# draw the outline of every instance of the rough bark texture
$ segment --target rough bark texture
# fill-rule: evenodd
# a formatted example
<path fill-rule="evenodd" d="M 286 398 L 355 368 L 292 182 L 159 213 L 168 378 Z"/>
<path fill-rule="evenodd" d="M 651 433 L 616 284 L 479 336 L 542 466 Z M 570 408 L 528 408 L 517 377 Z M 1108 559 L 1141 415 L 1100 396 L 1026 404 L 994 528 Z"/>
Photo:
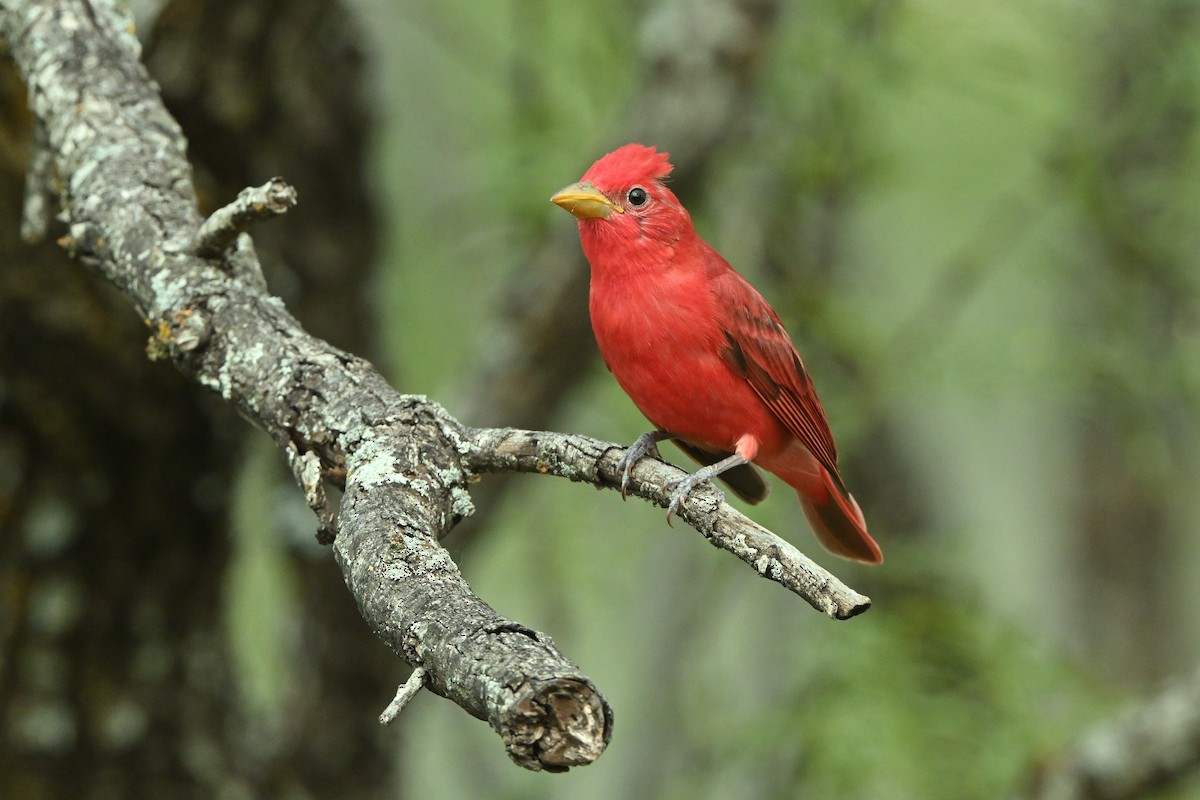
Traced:
<path fill-rule="evenodd" d="M 530 769 L 559 770 L 596 759 L 611 737 L 611 710 L 589 681 L 545 636 L 499 616 L 471 592 L 437 539 L 473 509 L 465 487 L 471 469 L 496 467 L 513 449 L 493 440 L 495 464 L 481 453 L 480 441 L 538 436 L 527 432 L 468 431 L 428 399 L 397 394 L 368 363 L 307 334 L 277 299 L 264 293 L 258 263 L 244 238 L 221 258 L 199 258 L 194 247 L 201 224 L 182 135 L 140 64 L 127 20 L 108 3 L 27 1 L 4 7 L 0 27 L 28 84 L 30 107 L 44 134 L 34 139 L 49 152 L 33 161 L 55 166 L 69 234 L 60 240 L 65 248 L 121 290 L 151 330 L 150 356 L 171 359 L 183 373 L 214 392 L 269 435 L 286 454 L 319 512 L 321 471 L 345 482 L 334 553 L 365 620 L 399 656 L 427 670 L 426 686 L 493 725 L 515 762 Z M 765 537 L 750 562 L 835 618 L 863 611 L 867 602 L 827 575 L 790 581 L 778 576 L 798 561 Z M 560 473 L 611 486 L 615 448 L 578 437 L 541 434 L 570 452 L 561 459 Z M 732 511 L 710 498 L 696 504 L 723 519 Z M 37 169 L 31 175 L 38 197 L 49 170 Z M 741 534 L 714 542 L 738 551 Z M 814 595 L 834 592 L 848 601 L 813 600 Z M 638 493 L 659 500 L 659 490 L 638 485 Z M 663 468 L 651 462 L 638 467 L 639 476 Z M 498 468 L 529 469 L 525 461 Z"/>

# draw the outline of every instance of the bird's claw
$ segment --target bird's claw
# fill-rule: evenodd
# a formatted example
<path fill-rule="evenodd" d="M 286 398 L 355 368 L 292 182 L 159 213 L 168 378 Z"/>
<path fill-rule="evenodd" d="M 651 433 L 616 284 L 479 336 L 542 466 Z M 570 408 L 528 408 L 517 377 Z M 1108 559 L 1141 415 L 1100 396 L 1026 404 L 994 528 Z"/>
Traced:
<path fill-rule="evenodd" d="M 710 482 L 710 476 L 702 474 L 702 470 L 674 481 L 670 481 L 663 485 L 663 490 L 668 493 L 669 499 L 667 510 L 667 523 L 671 527 L 671 519 L 679 510 L 683 501 L 696 486 L 706 483 L 724 499 L 724 493 Z"/>
<path fill-rule="evenodd" d="M 620 484 L 620 492 L 623 500 L 627 497 L 633 470 L 637 462 L 648 455 L 661 460 L 657 446 L 657 442 L 673 437 L 665 431 L 658 430 L 643 434 L 628 447 L 616 465 L 616 470 L 621 477 Z M 716 464 L 705 467 L 681 478 L 665 483 L 662 488 L 668 495 L 667 522 L 670 526 L 672 518 L 680 509 L 682 502 L 696 486 L 709 482 L 724 469 L 728 468 L 728 464 Z M 724 493 L 714 485 L 710 483 L 711 488 L 724 500 Z"/>
<path fill-rule="evenodd" d="M 637 462 L 648 455 L 658 459 L 662 459 L 657 447 L 657 443 L 662 437 L 656 432 L 651 432 L 642 435 L 632 444 L 628 448 L 616 465 L 617 472 L 621 475 L 620 488 L 620 493 L 623 500 L 627 498 L 629 482 L 632 476 L 632 472 Z"/>

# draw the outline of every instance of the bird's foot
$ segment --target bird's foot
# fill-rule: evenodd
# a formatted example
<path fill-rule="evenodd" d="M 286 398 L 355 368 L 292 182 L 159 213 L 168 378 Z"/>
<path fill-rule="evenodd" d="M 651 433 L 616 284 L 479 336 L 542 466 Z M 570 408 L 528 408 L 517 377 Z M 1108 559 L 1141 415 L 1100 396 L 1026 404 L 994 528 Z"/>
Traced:
<path fill-rule="evenodd" d="M 735 453 L 719 461 L 704 467 L 685 477 L 665 484 L 663 488 L 669 493 L 670 500 L 668 508 L 667 520 L 669 525 L 672 517 L 678 510 L 683 499 L 698 485 L 714 478 L 724 472 L 735 467 L 748 463 L 748 459 L 739 453 Z M 717 492 L 721 502 L 725 502 L 725 494 L 713 484 L 712 489 Z"/>
<path fill-rule="evenodd" d="M 725 500 L 724 492 L 709 480 L 715 475 L 707 467 L 677 480 L 671 481 L 664 484 L 663 489 L 667 492 L 670 499 L 667 512 L 667 522 L 670 527 L 673 515 L 678 512 L 682 502 L 695 487 L 708 482 L 710 486 L 718 494 L 722 502 Z"/>
<path fill-rule="evenodd" d="M 629 483 L 634 467 L 639 460 L 646 456 L 662 460 L 657 446 L 658 442 L 671 437 L 664 431 L 650 431 L 640 436 L 628 448 L 617 464 L 617 471 L 621 475 L 620 490 L 623 501 L 627 496 Z"/>

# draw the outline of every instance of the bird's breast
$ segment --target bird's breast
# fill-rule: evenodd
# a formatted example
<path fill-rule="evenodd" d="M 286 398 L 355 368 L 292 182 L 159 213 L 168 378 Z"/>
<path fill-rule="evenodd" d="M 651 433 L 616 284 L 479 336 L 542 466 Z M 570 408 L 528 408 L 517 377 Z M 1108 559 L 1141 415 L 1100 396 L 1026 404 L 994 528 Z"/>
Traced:
<path fill-rule="evenodd" d="M 667 272 L 633 280 L 608 280 L 593 278 L 590 295 L 590 310 L 595 336 L 603 358 L 621 387 L 654 425 L 703 445 L 732 451 L 739 437 L 749 431 L 763 440 L 781 437 L 779 424 L 747 382 L 734 372 L 721 356 L 724 335 L 719 324 L 719 312 L 705 283 L 691 276 Z"/>

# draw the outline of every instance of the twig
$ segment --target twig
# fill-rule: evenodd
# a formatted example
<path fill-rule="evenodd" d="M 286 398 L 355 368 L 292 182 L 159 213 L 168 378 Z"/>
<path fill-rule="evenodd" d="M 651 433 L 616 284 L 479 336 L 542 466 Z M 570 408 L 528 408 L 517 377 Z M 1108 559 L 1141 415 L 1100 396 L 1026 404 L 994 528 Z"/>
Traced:
<path fill-rule="evenodd" d="M 277 176 L 261 186 L 242 189 L 235 201 L 217 210 L 205 220 L 197 232 L 194 247 L 196 254 L 204 258 L 218 257 L 228 250 L 238 236 L 255 222 L 282 215 L 297 204 L 297 191 Z"/>
<path fill-rule="evenodd" d="M 318 543 L 325 545 L 331 544 L 336 538 L 337 530 L 332 511 L 325 491 L 320 458 L 313 450 L 300 451 L 296 446 L 284 445 L 282 448 L 294 477 L 304 494 L 306 503 L 318 518 L 318 530 L 316 536 Z"/>
<path fill-rule="evenodd" d="M 425 685 L 427 670 L 422 667 L 415 667 L 406 682 L 398 687 L 396 694 L 391 702 L 380 715 L 379 719 L 380 725 L 390 725 L 407 705 Z"/>

